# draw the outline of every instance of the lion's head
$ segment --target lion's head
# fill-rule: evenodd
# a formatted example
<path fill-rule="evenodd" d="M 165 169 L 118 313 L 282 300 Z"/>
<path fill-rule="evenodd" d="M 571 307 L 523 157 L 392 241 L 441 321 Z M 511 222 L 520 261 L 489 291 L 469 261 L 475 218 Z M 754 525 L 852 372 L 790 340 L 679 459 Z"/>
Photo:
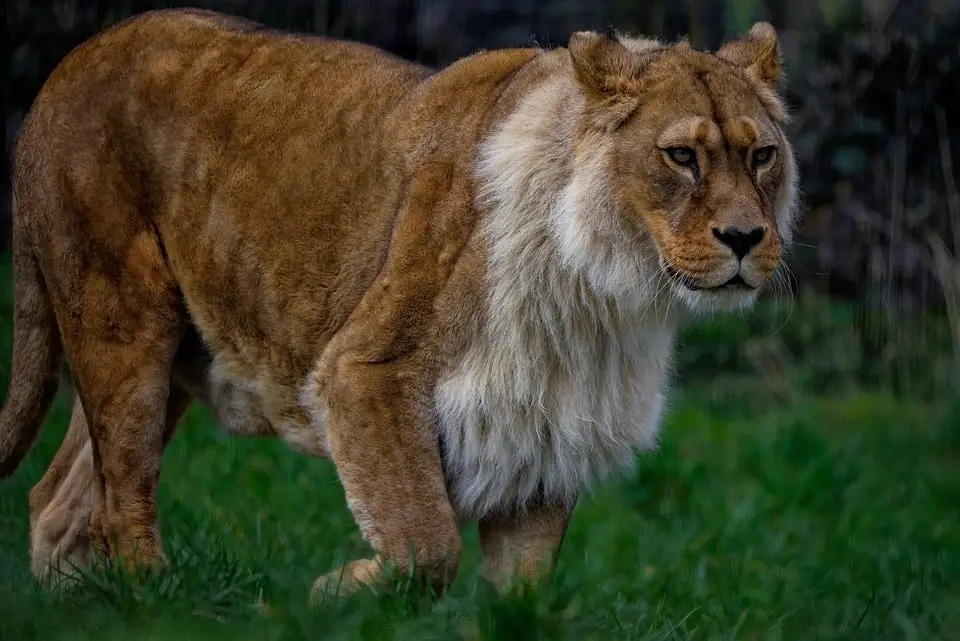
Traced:
<path fill-rule="evenodd" d="M 581 207 L 588 207 L 583 197 L 604 174 L 607 214 L 617 216 L 616 227 L 645 239 L 645 253 L 636 260 L 657 264 L 655 288 L 668 288 L 694 311 L 738 308 L 751 304 L 761 289 L 770 284 L 791 239 L 797 200 L 797 173 L 792 148 L 785 133 L 786 113 L 774 87 L 782 69 L 777 34 L 769 24 L 759 22 L 747 35 L 727 43 L 715 54 L 694 50 L 684 42 L 672 45 L 590 32 L 574 33 L 569 44 L 570 61 L 583 102 L 573 150 L 579 158 L 573 182 Z M 580 168 L 592 166 L 604 169 L 593 173 Z"/>

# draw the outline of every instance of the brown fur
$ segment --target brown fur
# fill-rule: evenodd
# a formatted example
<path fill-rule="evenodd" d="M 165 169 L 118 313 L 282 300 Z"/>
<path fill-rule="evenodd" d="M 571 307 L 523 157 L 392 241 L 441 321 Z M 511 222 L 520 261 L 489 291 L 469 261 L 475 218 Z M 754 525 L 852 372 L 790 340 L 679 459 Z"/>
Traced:
<path fill-rule="evenodd" d="M 275 434 L 303 451 L 333 458 L 360 530 L 377 554 L 319 579 L 316 586 L 374 584 L 382 561 L 408 569 L 410 559 L 436 585 L 452 577 L 460 553 L 460 523 L 476 515 L 489 575 L 500 583 L 537 577 L 552 567 L 576 498 L 558 494 L 473 515 L 453 502 L 435 415 L 436 386 L 479 340 L 496 248 L 479 228 L 494 213 L 478 199 L 475 172 L 481 145 L 537 91 L 570 92 L 543 108 L 576 125 L 569 149 L 557 151 L 573 166 L 598 149 L 614 160 L 594 181 L 608 182 L 624 223 L 655 244 L 663 267 L 698 288 L 718 287 L 730 276 L 718 272 L 730 256 L 710 229 L 733 226 L 766 230 L 743 273 L 755 288 L 765 284 L 780 261 L 782 243 L 777 201 L 793 178 L 781 107 L 769 86 L 780 68 L 773 30 L 762 25 L 715 56 L 688 48 L 581 33 L 565 49 L 480 52 L 436 73 L 359 44 L 275 32 L 244 21 L 200 11 L 158 11 L 130 19 L 81 45 L 54 70 L 25 120 L 14 157 L 16 306 L 13 378 L 0 423 L 0 476 L 12 473 L 30 447 L 53 395 L 62 344 L 79 392 L 68 434 L 46 474 L 30 494 L 32 555 L 37 576 L 62 559 L 88 563 L 90 550 L 150 564 L 162 559 L 155 500 L 161 453 L 191 398 L 210 403 L 226 428 L 241 434 Z M 687 144 L 702 154 L 699 183 L 663 157 L 662 148 Z M 751 177 L 748 156 L 759 142 L 779 145 L 770 171 Z"/>

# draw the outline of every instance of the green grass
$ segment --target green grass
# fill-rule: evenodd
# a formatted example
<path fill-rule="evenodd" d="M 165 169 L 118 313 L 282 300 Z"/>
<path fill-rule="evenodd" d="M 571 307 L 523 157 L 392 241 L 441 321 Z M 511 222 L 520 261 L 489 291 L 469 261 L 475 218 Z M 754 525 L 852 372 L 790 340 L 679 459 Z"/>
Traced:
<path fill-rule="evenodd" d="M 228 439 L 215 432 L 203 408 L 195 408 L 165 457 L 160 497 L 162 526 L 171 560 L 170 570 L 140 587 L 106 572 L 72 594 L 55 594 L 36 587 L 28 571 L 26 495 L 58 444 L 69 411 L 68 398 L 58 405 L 42 440 L 13 480 L 0 486 L 0 639 L 231 639 L 582 639 L 948 639 L 960 629 L 960 446 L 956 424 L 942 407 L 869 394 L 799 399 L 792 405 L 740 412 L 693 388 L 676 396 L 659 452 L 642 457 L 636 474 L 606 486 L 579 505 L 564 544 L 555 581 L 532 595 L 499 597 L 479 577 L 475 530 L 466 530 L 467 550 L 463 570 L 449 594 L 435 601 L 398 586 L 398 594 L 360 596 L 310 609 L 306 603 L 310 582 L 334 564 L 365 551 L 330 464 L 291 453 L 279 442 Z M 250 607 L 261 594 L 276 610 L 267 618 Z"/>
<path fill-rule="evenodd" d="M 139 586 L 110 571 L 92 575 L 84 586 L 65 594 L 38 588 L 28 569 L 27 495 L 57 449 L 68 419 L 71 396 L 65 392 L 56 405 L 41 439 L 14 478 L 0 484 L 0 641 L 110 640 L 489 639 L 916 639 L 960 639 L 960 403 L 941 403 L 949 354 L 927 334 L 900 332 L 926 347 L 926 371 L 901 377 L 919 390 L 910 398 L 857 384 L 863 364 L 849 310 L 823 307 L 800 297 L 789 315 L 764 307 L 746 318 L 719 319 L 689 331 L 680 352 L 680 387 L 673 396 L 659 451 L 640 456 L 636 473 L 602 487 L 578 506 L 566 537 L 554 583 L 530 594 L 499 596 L 480 577 L 476 528 L 465 530 L 466 551 L 459 576 L 448 594 L 435 600 L 399 584 L 391 594 L 367 594 L 308 607 L 308 591 L 315 578 L 345 560 L 369 553 L 349 515 L 332 464 L 292 453 L 279 441 L 229 439 L 217 431 L 204 408 L 194 406 L 165 456 L 159 501 L 169 569 Z M 5 388 L 10 349 L 9 311 L 0 309 L 0 380 Z M 261 596 L 274 608 L 269 617 L 252 607 Z"/>

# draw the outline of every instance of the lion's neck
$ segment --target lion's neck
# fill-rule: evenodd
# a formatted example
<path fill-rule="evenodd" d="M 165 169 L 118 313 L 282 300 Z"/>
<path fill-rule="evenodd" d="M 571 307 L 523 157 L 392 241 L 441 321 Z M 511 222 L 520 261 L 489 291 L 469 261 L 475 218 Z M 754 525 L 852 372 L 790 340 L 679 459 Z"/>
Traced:
<path fill-rule="evenodd" d="M 585 322 L 616 335 L 643 326 L 666 330 L 675 325 L 680 313 L 661 292 L 661 276 L 651 239 L 625 226 L 624 217 L 617 212 L 600 143 L 582 142 L 576 160 L 573 142 L 580 104 L 572 80 L 555 79 L 546 81 L 528 97 L 482 147 L 476 173 L 479 187 L 478 201 L 485 214 L 483 225 L 486 236 L 490 315 L 487 321 L 495 335 L 509 334 L 528 324 L 546 328 L 552 336 L 565 325 Z"/>
<path fill-rule="evenodd" d="M 654 442 L 664 397 L 675 326 L 673 316 L 657 297 L 657 269 L 640 258 L 651 253 L 644 240 L 620 228 L 597 163 L 573 163 L 571 145 L 577 110 L 575 91 L 561 81 L 549 81 L 531 94 L 483 148 L 477 173 L 486 234 L 488 294 L 486 314 L 458 368 L 441 382 L 437 400 L 452 495 L 460 513 L 474 517 L 505 503 L 524 504 L 539 492 L 569 499 L 591 481 L 633 461 L 635 448 L 650 447 Z"/>

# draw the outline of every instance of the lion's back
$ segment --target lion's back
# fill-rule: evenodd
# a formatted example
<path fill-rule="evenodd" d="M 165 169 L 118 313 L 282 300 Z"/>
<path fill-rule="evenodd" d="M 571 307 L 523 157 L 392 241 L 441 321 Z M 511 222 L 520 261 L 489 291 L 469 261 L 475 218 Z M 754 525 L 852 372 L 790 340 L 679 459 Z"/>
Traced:
<path fill-rule="evenodd" d="M 228 299 L 235 317 L 249 316 L 262 326 L 261 302 L 266 295 L 299 301 L 298 284 L 304 281 L 328 288 L 339 282 L 337 310 L 306 303 L 289 304 L 317 325 L 335 327 L 372 279 L 388 238 L 398 172 L 381 162 L 380 141 L 400 98 L 431 72 L 366 45 L 272 30 L 249 21 L 204 11 L 161 10 L 138 15 L 100 33 L 74 49 L 51 74 L 29 112 L 17 140 L 14 155 L 15 222 L 44 259 L 86 274 L 88 264 L 114 264 L 98 254 L 109 251 L 121 257 L 145 234 L 157 234 L 194 314 L 218 315 Z M 62 250 L 80 243 L 85 247 L 82 261 L 78 252 Z M 300 320 L 291 310 L 276 323 Z"/>
<path fill-rule="evenodd" d="M 298 92 L 313 91 L 339 96 L 361 96 L 369 93 L 398 95 L 428 76 L 432 71 L 369 45 L 320 36 L 279 31 L 242 18 L 196 9 L 162 9 L 139 14 L 110 27 L 77 46 L 60 62 L 45 82 L 31 110 L 71 114 L 71 106 L 86 112 L 106 111 L 119 102 L 146 102 L 150 109 L 174 108 L 199 110 L 211 106 L 210 97 L 220 91 L 239 99 L 238 93 L 256 89 L 262 98 L 271 91 L 270 83 L 284 84 L 285 100 L 296 100 Z"/>

